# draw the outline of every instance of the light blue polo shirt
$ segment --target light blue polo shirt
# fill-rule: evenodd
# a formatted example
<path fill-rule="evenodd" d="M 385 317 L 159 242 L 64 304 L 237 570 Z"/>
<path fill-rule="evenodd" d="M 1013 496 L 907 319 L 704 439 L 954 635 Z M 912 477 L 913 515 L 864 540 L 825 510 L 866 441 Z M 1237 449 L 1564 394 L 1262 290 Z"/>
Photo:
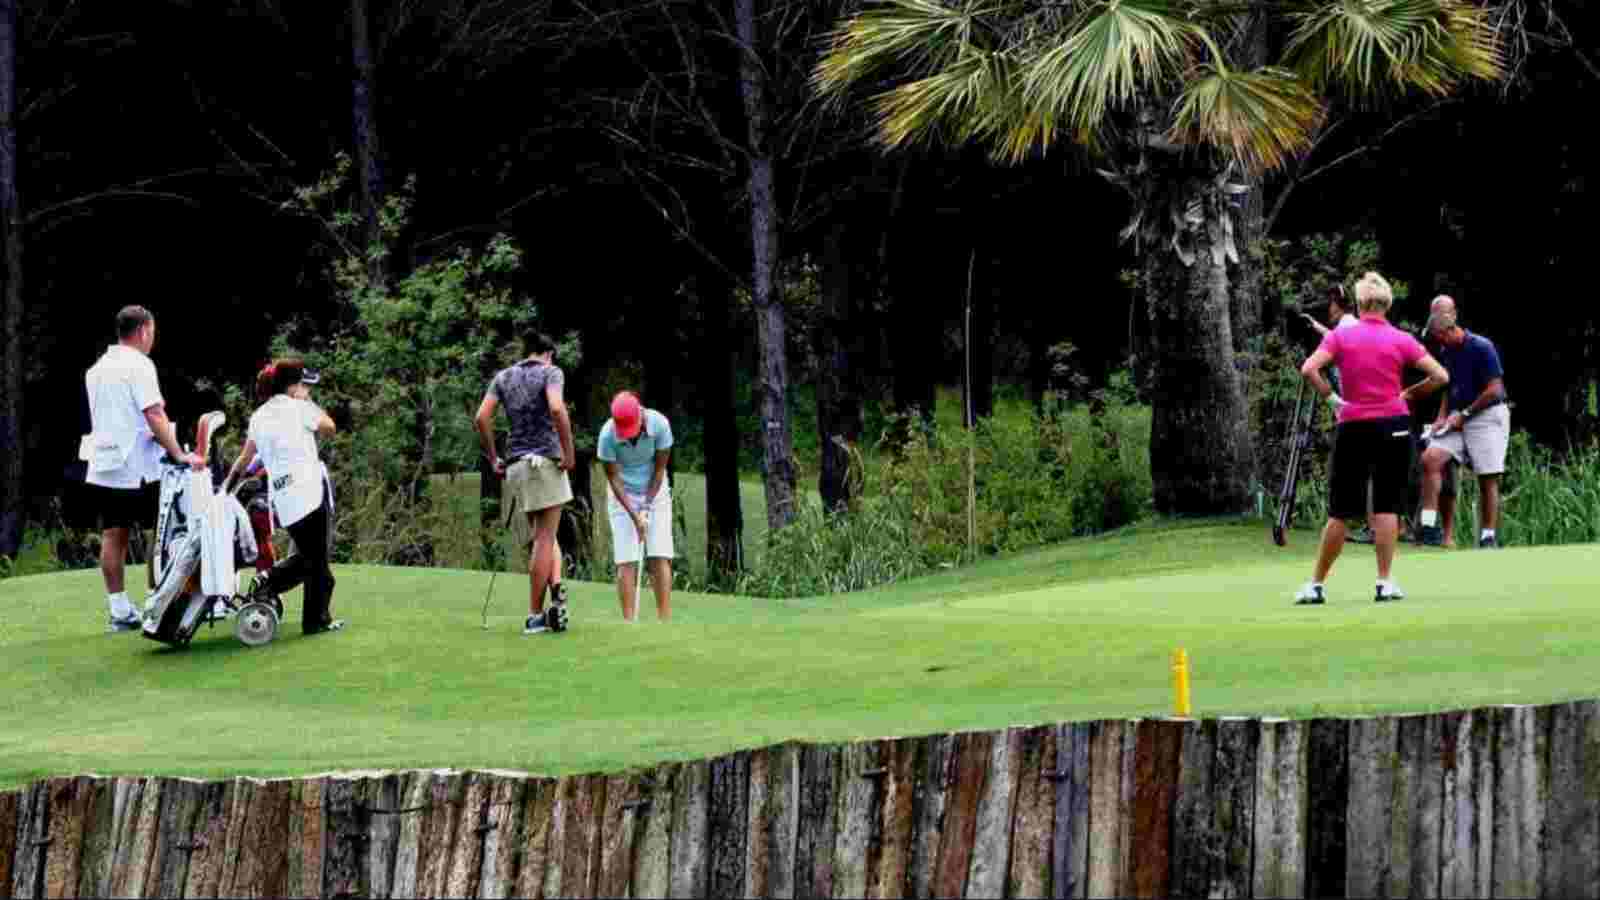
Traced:
<path fill-rule="evenodd" d="M 619 464 L 625 490 L 631 495 L 643 495 L 648 489 L 654 470 L 655 453 L 673 447 L 673 436 L 667 416 L 646 407 L 643 411 L 643 428 L 633 441 L 622 441 L 617 438 L 613 421 L 608 418 L 599 435 L 597 450 L 597 457 L 603 462 Z"/>

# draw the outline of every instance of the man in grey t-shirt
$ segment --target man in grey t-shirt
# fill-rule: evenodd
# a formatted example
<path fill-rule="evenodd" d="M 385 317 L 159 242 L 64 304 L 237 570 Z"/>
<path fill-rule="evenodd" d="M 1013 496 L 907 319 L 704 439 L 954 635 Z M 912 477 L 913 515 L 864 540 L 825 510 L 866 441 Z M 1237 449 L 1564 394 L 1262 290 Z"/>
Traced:
<path fill-rule="evenodd" d="M 525 514 L 533 537 L 529 557 L 530 611 L 523 634 L 565 630 L 566 606 L 558 596 L 548 616 L 543 608 L 543 598 L 557 567 L 555 537 L 563 506 L 573 499 L 568 473 L 576 460 L 571 423 L 563 398 L 564 373 L 553 364 L 554 343 L 545 335 L 536 333 L 528 338 L 529 357 L 496 375 L 485 394 L 475 420 L 483 451 L 498 475 L 505 478 L 509 502 L 518 502 Z M 504 403 L 511 425 L 508 460 L 499 459 L 493 433 L 494 413 Z"/>

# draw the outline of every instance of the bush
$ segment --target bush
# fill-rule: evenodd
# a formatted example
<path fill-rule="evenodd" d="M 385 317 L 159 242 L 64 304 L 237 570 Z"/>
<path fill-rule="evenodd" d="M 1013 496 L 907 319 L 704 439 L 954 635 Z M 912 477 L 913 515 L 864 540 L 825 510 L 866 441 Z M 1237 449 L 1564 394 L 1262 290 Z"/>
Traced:
<path fill-rule="evenodd" d="M 1130 404 L 1131 380 L 1122 374 L 1094 398 L 1098 416 L 1084 406 L 1040 415 L 1028 409 L 984 420 L 971 432 L 943 421 L 917 428 L 889 421 L 870 464 L 857 459 L 862 491 L 849 513 L 829 514 L 814 506 L 803 508 L 796 522 L 772 535 L 761 560 L 739 579 L 738 591 L 759 596 L 794 597 L 868 588 L 969 560 L 969 526 L 976 555 L 1009 553 L 1122 527 L 1149 514 L 1151 500 L 1148 447 L 1149 409 Z M 974 482 L 976 501 L 969 525 L 969 478 Z"/>
<path fill-rule="evenodd" d="M 1524 432 L 1513 432 L 1501 488 L 1501 506 L 1497 537 L 1502 545 L 1547 545 L 1600 542 L 1600 443 L 1574 448 L 1563 456 L 1532 443 Z M 1479 493 L 1476 476 L 1462 466 L 1457 473 L 1458 496 L 1454 530 L 1457 546 L 1475 547 L 1478 534 L 1477 507 Z"/>

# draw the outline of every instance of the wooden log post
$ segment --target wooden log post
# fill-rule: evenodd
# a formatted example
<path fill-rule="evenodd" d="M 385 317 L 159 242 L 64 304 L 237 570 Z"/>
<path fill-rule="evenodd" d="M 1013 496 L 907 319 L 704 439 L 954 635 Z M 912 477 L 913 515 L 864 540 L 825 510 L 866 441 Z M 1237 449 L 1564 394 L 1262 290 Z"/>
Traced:
<path fill-rule="evenodd" d="M 119 838 L 116 859 L 116 870 L 113 874 L 113 889 L 119 897 L 136 898 L 145 897 L 157 843 L 163 783 L 160 778 L 133 778 L 125 811 L 123 835 Z"/>
<path fill-rule="evenodd" d="M 752 752 L 749 766 L 748 835 L 743 896 L 794 898 L 796 846 L 798 832 L 800 747 L 796 744 L 785 744 Z"/>
<path fill-rule="evenodd" d="M 416 771 L 402 775 L 397 790 L 399 798 L 396 807 L 381 807 L 395 810 L 395 855 L 390 877 L 390 897 L 411 898 L 419 896 L 419 882 L 422 853 L 422 840 L 425 830 L 433 774 L 425 771 Z M 385 817 L 381 812 L 372 815 Z"/>
<path fill-rule="evenodd" d="M 799 813 L 797 823 L 794 889 L 796 897 L 828 898 L 833 896 L 835 838 L 837 832 L 834 814 L 834 795 L 838 784 L 841 749 L 833 745 L 806 745 L 801 748 L 800 759 Z"/>
<path fill-rule="evenodd" d="M 646 797 L 650 804 L 639 808 L 640 818 L 637 828 L 636 847 L 634 855 L 631 891 L 634 898 L 666 898 L 670 887 L 670 842 L 678 764 L 663 764 L 642 778 L 642 786 L 648 790 Z"/>
<path fill-rule="evenodd" d="M 1550 710 L 1548 805 L 1545 824 L 1542 884 L 1545 894 L 1558 897 L 1587 898 L 1600 897 L 1600 779 L 1600 702 L 1585 701 L 1554 706 Z"/>
<path fill-rule="evenodd" d="M 1505 706 L 1494 710 L 1495 785 L 1493 811 L 1494 824 L 1492 882 L 1493 897 L 1535 897 L 1543 895 L 1541 880 L 1543 867 L 1541 850 L 1547 795 L 1546 771 L 1549 709 L 1526 706 Z"/>
<path fill-rule="evenodd" d="M 1173 896 L 1194 897 L 1211 897 L 1213 873 L 1221 870 L 1222 835 L 1215 826 L 1216 802 L 1214 787 L 1217 723 L 1213 721 L 1185 721 L 1181 742 L 1177 791 L 1174 801 L 1174 826 L 1172 835 L 1170 889 Z"/>
<path fill-rule="evenodd" d="M 742 897 L 747 875 L 749 832 L 749 814 L 750 754 L 746 752 L 726 755 L 710 760 L 709 767 L 707 893 L 714 898 Z"/>
<path fill-rule="evenodd" d="M 1401 717 L 1399 724 L 1399 763 L 1397 770 L 1391 837 L 1392 842 L 1389 895 L 1422 898 L 1438 898 L 1440 884 L 1443 768 L 1442 763 L 1444 719 L 1437 715 Z"/>
<path fill-rule="evenodd" d="M 326 778 L 299 778 L 291 782 L 288 827 L 287 892 L 292 897 L 322 897 L 324 859 L 327 853 L 323 808 Z"/>
<path fill-rule="evenodd" d="M 405 775 L 393 773 L 363 780 L 356 799 L 356 826 L 366 838 L 358 847 L 360 871 L 359 892 L 363 897 L 384 898 L 390 897 L 396 865 L 401 819 L 409 815 L 400 812 L 404 796 Z"/>
<path fill-rule="evenodd" d="M 253 784 L 239 833 L 237 864 L 231 886 L 224 895 L 234 897 L 276 897 L 285 895 L 287 886 L 288 840 L 288 825 L 292 781 L 285 779 L 272 779 Z M 234 844 L 230 834 L 229 846 Z"/>
<path fill-rule="evenodd" d="M 1391 835 L 1395 773 L 1398 763 L 1398 727 L 1395 719 L 1378 717 L 1351 720 L 1349 734 L 1349 801 L 1347 809 L 1347 843 L 1346 897 L 1374 897 L 1387 895 L 1391 850 Z"/>
<path fill-rule="evenodd" d="M 13 896 L 13 869 L 20 830 L 19 825 L 19 804 L 25 792 L 14 790 L 9 791 L 0 791 L 0 900 L 10 900 Z"/>
<path fill-rule="evenodd" d="M 146 894 L 152 897 L 183 897 L 189 869 L 195 851 L 194 834 L 204 804 L 205 783 L 194 779 L 164 779 L 165 784 L 162 790 L 164 800 L 154 861 Z"/>
<path fill-rule="evenodd" d="M 1254 829 L 1253 897 L 1305 897 L 1305 854 L 1307 830 L 1307 727 L 1304 721 L 1265 719 L 1260 722 Z"/>
<path fill-rule="evenodd" d="M 709 764 L 705 761 L 694 761 L 683 764 L 679 771 L 674 796 L 670 846 L 670 871 L 669 896 L 675 898 L 697 898 L 707 895 L 708 879 L 709 800 L 710 780 Z"/>
<path fill-rule="evenodd" d="M 1441 897 L 1488 897 L 1491 888 L 1493 829 L 1493 758 L 1491 743 L 1492 718 L 1482 711 L 1445 714 L 1442 757 L 1443 777 L 1442 790 Z"/>
<path fill-rule="evenodd" d="M 188 864 L 182 897 L 218 897 L 222 895 L 227 846 L 227 837 L 238 787 L 234 780 L 204 783 L 201 788 L 198 809 L 185 843 L 188 847 Z M 105 859 L 111 858 L 110 835 L 107 831 Z M 115 786 L 106 784 L 108 798 Z M 108 879 L 110 869 L 107 865 L 104 876 Z M 93 874 L 85 865 L 85 876 Z M 96 891 L 92 896 L 108 896 Z M 110 810 L 110 803 L 106 802 L 104 808 Z"/>
<path fill-rule="evenodd" d="M 516 897 L 533 898 L 546 897 L 545 887 L 552 869 L 559 869 L 559 846 L 554 838 L 560 816 L 561 782 L 555 779 L 538 778 L 531 779 L 524 789 L 520 836 L 517 840 L 517 852 L 520 857 L 514 893 Z M 645 896 L 636 892 L 634 896 Z"/>
<path fill-rule="evenodd" d="M 935 876 L 950 790 L 955 778 L 954 768 L 957 755 L 954 736 L 936 735 L 918 740 L 913 804 L 915 828 L 912 846 L 912 863 L 909 877 L 911 896 L 919 898 L 935 896 Z M 802 819 L 802 834 L 806 826 Z M 803 890 L 796 896 L 804 896 Z"/>
<path fill-rule="evenodd" d="M 1137 723 L 1135 733 L 1134 800 L 1127 813 L 1132 819 L 1132 840 L 1129 846 L 1129 859 L 1131 894 L 1137 897 L 1165 897 L 1171 894 L 1173 816 L 1178 786 L 1182 739 L 1186 723 L 1178 720 L 1144 720 Z"/>
<path fill-rule="evenodd" d="M 46 782 L 36 782 L 24 790 L 20 799 L 16 825 L 15 854 L 12 872 L 11 895 L 19 900 L 32 900 L 43 896 L 44 890 L 45 860 L 49 838 L 49 792 Z"/>
<path fill-rule="evenodd" d="M 365 796 L 367 783 L 381 780 L 348 776 L 331 776 L 324 780 L 322 810 L 324 857 L 321 869 L 320 897 L 348 897 L 360 892 L 369 851 L 368 846 L 371 838 L 361 811 L 361 797 Z M 308 879 L 308 885 L 316 885 Z"/>
<path fill-rule="evenodd" d="M 59 898 L 76 896 L 79 882 L 79 870 L 86 825 L 94 792 L 92 779 L 85 776 L 52 778 L 47 781 L 49 844 L 45 846 L 43 897 Z"/>
<path fill-rule="evenodd" d="M 1010 867 L 1011 837 L 1022 749 L 1022 728 L 1009 728 L 989 735 L 990 743 L 987 764 L 983 777 L 983 787 L 978 799 L 972 853 L 968 866 L 966 898 L 1004 898 Z"/>
<path fill-rule="evenodd" d="M 915 794 L 919 742 L 913 739 L 881 741 L 878 746 L 878 762 L 882 771 L 876 805 L 877 815 L 874 827 L 874 849 L 866 895 L 873 900 L 896 900 L 907 896 L 910 889 L 910 867 L 914 848 L 915 826 Z"/>
<path fill-rule="evenodd" d="M 838 778 L 834 792 L 831 815 L 836 824 L 832 854 L 833 862 L 832 898 L 865 897 L 869 879 L 868 858 L 874 817 L 875 774 L 879 768 L 877 742 L 858 742 L 841 746 L 839 755 Z"/>
<path fill-rule="evenodd" d="M 1347 817 L 1350 801 L 1350 721 L 1343 719 L 1324 718 L 1311 721 L 1308 726 L 1308 807 L 1311 811 L 1307 837 L 1306 884 L 1308 897 L 1345 898 L 1348 861 Z"/>
<path fill-rule="evenodd" d="M 464 775 L 454 772 L 435 772 L 428 781 L 422 810 L 416 814 L 422 819 L 418 842 L 416 891 L 418 896 L 439 897 L 446 895 L 450 861 L 465 789 Z"/>
<path fill-rule="evenodd" d="M 482 830 L 492 817 L 488 796 L 489 788 L 487 775 L 476 771 L 463 773 L 460 784 L 459 803 L 453 811 L 450 840 L 451 850 L 444 862 L 444 896 L 455 898 L 475 897 L 482 863 L 482 844 L 486 831 Z M 571 896 L 590 897 L 591 893 L 581 892 Z"/>
<path fill-rule="evenodd" d="M 1124 834 L 1124 823 L 1131 818 L 1122 814 L 1130 807 L 1124 795 L 1126 735 L 1135 731 L 1126 720 L 1110 719 L 1090 723 L 1090 777 L 1087 891 L 1089 897 L 1125 896 L 1129 893 L 1127 881 L 1127 841 Z"/>
<path fill-rule="evenodd" d="M 604 786 L 604 804 L 600 817 L 597 897 L 629 898 L 633 867 L 633 854 L 641 804 L 644 800 L 641 777 L 636 774 L 607 776 Z M 497 898 L 509 895 L 503 892 L 492 895 Z M 486 857 L 486 878 L 489 861 Z"/>
<path fill-rule="evenodd" d="M 949 786 L 944 825 L 940 838 L 939 854 L 935 870 L 934 889 L 939 897 L 964 897 L 972 858 L 978 815 L 978 804 L 984 790 L 994 735 L 978 732 L 955 735 L 954 783 Z"/>
<path fill-rule="evenodd" d="M 1025 729 L 1020 732 L 1015 759 L 1016 790 L 1011 827 L 1011 850 L 1005 897 L 1047 898 L 1051 896 L 1051 861 L 1056 782 L 1050 777 L 1056 770 L 1057 728 L 1045 726 Z"/>
<path fill-rule="evenodd" d="M 1086 896 L 1088 879 L 1089 822 L 1091 774 L 1090 761 L 1090 727 L 1088 723 L 1069 723 L 1055 727 L 1056 746 L 1055 771 L 1051 777 L 1055 784 L 1051 853 L 1051 897 L 1055 900 L 1075 900 Z"/>

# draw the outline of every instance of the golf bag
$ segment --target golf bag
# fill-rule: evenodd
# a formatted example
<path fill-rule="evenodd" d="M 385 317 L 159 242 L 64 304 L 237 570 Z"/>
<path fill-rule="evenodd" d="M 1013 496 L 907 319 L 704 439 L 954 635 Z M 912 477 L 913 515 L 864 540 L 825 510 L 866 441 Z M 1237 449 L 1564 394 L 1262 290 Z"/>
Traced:
<path fill-rule="evenodd" d="M 1286 545 L 1286 535 L 1292 521 L 1300 473 L 1304 457 L 1312 442 L 1317 412 L 1320 406 L 1314 391 L 1310 392 L 1310 404 L 1306 404 L 1308 389 L 1307 383 L 1302 380 L 1296 398 L 1289 430 L 1286 469 L 1278 500 L 1278 508 L 1272 531 L 1274 543 L 1281 547 Z"/>
<path fill-rule="evenodd" d="M 207 622 L 219 600 L 232 612 L 246 604 L 237 594 L 236 566 L 252 564 L 259 556 L 259 537 L 238 497 L 220 491 L 214 467 L 195 472 L 181 461 L 163 460 L 155 547 L 150 563 L 155 588 L 147 605 L 143 636 L 172 646 L 187 644 L 202 623 Z M 195 452 L 203 458 L 211 456 L 216 432 L 227 420 L 221 412 L 204 415 L 198 425 Z"/>

